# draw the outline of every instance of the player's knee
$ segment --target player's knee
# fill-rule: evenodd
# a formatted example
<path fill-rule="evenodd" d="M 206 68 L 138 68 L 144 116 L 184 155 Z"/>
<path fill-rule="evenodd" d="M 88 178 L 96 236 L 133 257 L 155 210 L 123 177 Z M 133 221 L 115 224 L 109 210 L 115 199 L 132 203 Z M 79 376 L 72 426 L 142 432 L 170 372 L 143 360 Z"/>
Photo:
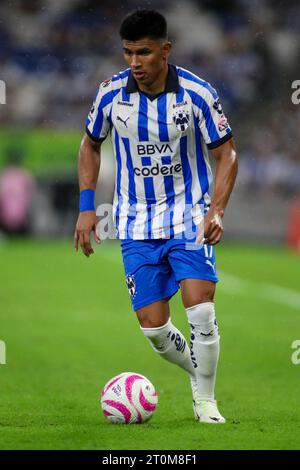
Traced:
<path fill-rule="evenodd" d="M 185 308 L 190 308 L 196 305 L 202 304 L 214 301 L 215 287 L 215 283 L 209 282 L 203 282 L 200 284 L 188 285 L 184 286 L 189 288 L 183 288 L 183 299 Z"/>
<path fill-rule="evenodd" d="M 154 329 L 163 327 L 167 322 L 169 320 L 166 318 L 162 319 L 147 317 L 145 318 L 139 318 L 140 327 L 142 328 L 149 329 Z"/>
<path fill-rule="evenodd" d="M 136 311 L 138 321 L 139 321 L 141 328 L 158 328 L 162 327 L 167 324 L 170 317 L 169 310 L 168 308 L 165 308 L 165 305 L 158 307 L 156 306 L 147 306 L 146 308 L 140 309 Z"/>
<path fill-rule="evenodd" d="M 190 297 L 186 303 L 186 308 L 190 308 L 196 305 L 208 303 L 212 303 L 214 300 L 214 288 L 207 287 L 200 292 L 196 292 L 195 294 L 190 296 Z"/>

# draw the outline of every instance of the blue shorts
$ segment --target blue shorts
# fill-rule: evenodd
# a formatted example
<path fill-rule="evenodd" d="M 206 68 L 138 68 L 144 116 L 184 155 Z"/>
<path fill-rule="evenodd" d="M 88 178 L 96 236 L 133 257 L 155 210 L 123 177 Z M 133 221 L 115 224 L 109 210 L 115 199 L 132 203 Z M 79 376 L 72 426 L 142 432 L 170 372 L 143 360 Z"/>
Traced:
<path fill-rule="evenodd" d="M 130 240 L 132 239 L 121 240 L 121 245 L 127 286 L 132 302 L 132 306 L 135 311 L 145 306 L 160 300 L 172 297 L 180 287 L 179 282 L 184 279 L 199 279 L 217 282 L 218 278 L 216 271 L 215 250 L 213 246 L 207 244 L 200 246 L 183 238 L 170 238 L 172 239 L 144 240 Z"/>

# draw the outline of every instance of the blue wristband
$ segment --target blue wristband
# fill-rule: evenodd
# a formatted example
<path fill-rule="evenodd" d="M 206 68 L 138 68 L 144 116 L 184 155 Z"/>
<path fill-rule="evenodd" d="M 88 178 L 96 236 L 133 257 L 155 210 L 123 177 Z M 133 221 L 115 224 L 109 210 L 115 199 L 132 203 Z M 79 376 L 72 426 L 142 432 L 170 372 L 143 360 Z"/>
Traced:
<path fill-rule="evenodd" d="M 80 201 L 79 208 L 80 212 L 89 211 L 95 211 L 95 207 L 94 202 L 95 191 L 90 189 L 86 189 L 80 192 Z"/>

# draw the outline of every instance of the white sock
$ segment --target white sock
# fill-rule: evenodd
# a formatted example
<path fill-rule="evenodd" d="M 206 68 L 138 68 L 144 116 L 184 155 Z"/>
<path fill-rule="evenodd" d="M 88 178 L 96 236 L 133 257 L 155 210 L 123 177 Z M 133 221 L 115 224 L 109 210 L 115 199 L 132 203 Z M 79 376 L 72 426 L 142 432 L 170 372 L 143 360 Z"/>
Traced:
<path fill-rule="evenodd" d="M 198 399 L 205 400 L 210 399 L 214 399 L 214 391 L 219 353 L 220 345 L 219 347 L 220 339 L 215 315 L 214 302 L 205 302 L 186 309 L 187 314 L 191 329 L 191 341 L 190 346 L 192 362 L 196 365 L 195 371 L 198 389 Z"/>
<path fill-rule="evenodd" d="M 171 319 L 164 325 L 157 328 L 145 328 L 141 327 L 141 329 L 150 342 L 152 347 L 161 357 L 170 362 L 176 364 L 190 374 L 192 380 L 195 376 L 195 369 L 191 360 L 190 349 L 182 333 L 172 324 Z"/>

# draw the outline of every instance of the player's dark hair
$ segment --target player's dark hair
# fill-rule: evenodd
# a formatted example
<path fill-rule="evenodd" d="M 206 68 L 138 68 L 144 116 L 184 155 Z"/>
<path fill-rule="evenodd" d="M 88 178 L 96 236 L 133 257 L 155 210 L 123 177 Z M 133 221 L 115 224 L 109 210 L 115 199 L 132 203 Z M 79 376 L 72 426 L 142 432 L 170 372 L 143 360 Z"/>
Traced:
<path fill-rule="evenodd" d="M 137 10 L 127 15 L 122 21 L 119 32 L 122 39 L 132 41 L 136 41 L 143 38 L 147 37 L 151 39 L 167 39 L 167 24 L 166 20 L 162 14 L 155 10 L 142 9 L 144 10 Z"/>

